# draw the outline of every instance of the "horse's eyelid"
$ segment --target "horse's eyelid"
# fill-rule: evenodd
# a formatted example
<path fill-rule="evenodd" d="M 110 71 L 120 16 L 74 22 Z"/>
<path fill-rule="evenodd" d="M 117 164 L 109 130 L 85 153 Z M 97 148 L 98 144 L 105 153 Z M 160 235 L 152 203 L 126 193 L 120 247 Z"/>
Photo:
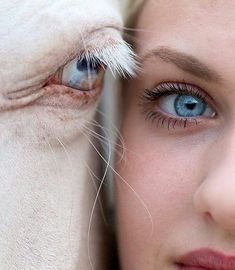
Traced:
<path fill-rule="evenodd" d="M 123 76 L 123 77 L 134 76 L 136 73 L 138 69 L 138 65 L 136 60 L 136 56 L 130 47 L 126 42 L 122 41 L 115 44 L 105 46 L 104 48 L 98 48 L 84 52 L 80 57 L 82 60 L 82 58 L 86 58 L 89 62 L 98 61 L 108 67 L 111 71 L 113 75 L 117 74 Z"/>

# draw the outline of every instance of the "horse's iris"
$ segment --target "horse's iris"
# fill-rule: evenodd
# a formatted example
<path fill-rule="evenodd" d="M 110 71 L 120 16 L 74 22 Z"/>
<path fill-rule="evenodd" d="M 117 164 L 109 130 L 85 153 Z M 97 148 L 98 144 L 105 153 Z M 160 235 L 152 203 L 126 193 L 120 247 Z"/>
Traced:
<path fill-rule="evenodd" d="M 93 58 L 93 61 L 89 61 L 85 58 L 81 59 L 76 59 L 71 62 L 64 67 L 62 74 L 62 84 L 69 87 L 80 90 L 81 91 L 88 91 L 93 90 L 100 86 L 103 80 L 105 68 L 97 61 L 96 62 Z"/>

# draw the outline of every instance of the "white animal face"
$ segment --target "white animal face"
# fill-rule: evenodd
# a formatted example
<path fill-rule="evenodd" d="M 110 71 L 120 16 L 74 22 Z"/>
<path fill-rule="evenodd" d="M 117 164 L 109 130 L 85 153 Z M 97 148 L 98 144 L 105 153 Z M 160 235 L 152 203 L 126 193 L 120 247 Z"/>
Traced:
<path fill-rule="evenodd" d="M 89 176 L 89 137 L 86 133 L 86 126 L 92 119 L 103 85 L 103 68 L 108 67 L 116 73 L 131 74 L 134 66 L 133 55 L 121 37 L 122 21 L 117 0 L 2 0 L 0 4 L 0 120 L 0 209 L 1 213 L 0 224 L 0 269 L 92 269 L 89 260 L 94 252 L 99 257 L 98 247 L 95 241 L 99 235 L 98 229 L 94 229 L 94 237 L 91 235 L 89 244 L 93 245 L 93 252 L 87 256 L 87 230 L 89 226 L 91 210 L 95 195 Z M 96 226 L 95 216 L 92 223 Z M 87 66 L 92 67 L 87 71 Z"/>
<path fill-rule="evenodd" d="M 12 110 L 16 108 L 22 108 L 32 103 L 31 110 L 39 113 L 44 123 L 44 129 L 53 122 L 53 131 L 60 136 L 61 118 L 69 120 L 79 117 L 79 122 L 75 121 L 76 129 L 81 125 L 81 117 L 85 116 L 83 120 L 91 116 L 83 105 L 90 103 L 96 99 L 98 95 L 94 90 L 92 94 L 66 88 L 60 80 L 54 85 L 46 85 L 55 74 L 61 74 L 65 65 L 71 61 L 85 56 L 91 58 L 95 57 L 104 65 L 108 65 L 112 70 L 131 74 L 132 62 L 130 52 L 120 36 L 120 31 L 122 27 L 122 20 L 120 15 L 117 1 L 100 0 L 78 1 L 72 0 L 68 1 L 62 0 L 53 1 L 43 0 L 32 1 L 28 0 L 20 1 L 9 1 L 5 0 L 0 3 L 0 33 L 1 37 L 0 54 L 1 71 L 0 76 L 1 87 L 0 92 L 0 111 Z M 36 129 L 42 130 L 41 124 L 37 123 Z M 52 105 L 55 107 L 46 108 L 46 105 Z M 101 84 L 97 87 L 96 92 L 101 88 Z M 39 111 L 37 106 L 41 107 Z"/>

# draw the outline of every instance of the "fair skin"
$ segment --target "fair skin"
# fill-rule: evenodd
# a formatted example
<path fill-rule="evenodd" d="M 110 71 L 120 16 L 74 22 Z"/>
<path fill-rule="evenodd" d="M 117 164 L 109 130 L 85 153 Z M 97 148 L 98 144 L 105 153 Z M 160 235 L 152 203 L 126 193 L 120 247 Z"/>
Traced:
<path fill-rule="evenodd" d="M 99 0 L 50 0 L 1 0 L 0 5 L 0 34 L 1 38 L 0 53 L 0 163 L 0 269 L 19 270 L 49 270 L 105 269 L 105 250 L 108 246 L 105 240 L 108 232 L 103 233 L 104 224 L 96 197 L 97 187 L 101 182 L 94 170 L 100 158 L 91 142 L 97 124 L 93 118 L 102 91 L 104 70 L 107 66 L 117 73 L 132 73 L 133 63 L 130 51 L 121 38 L 122 18 L 119 9 L 119 1 Z M 80 62 L 81 55 L 85 55 L 94 61 L 96 67 L 90 72 L 92 76 L 88 76 L 87 66 L 85 62 Z"/>
<path fill-rule="evenodd" d="M 235 157 L 234 145 L 235 139 L 235 81 L 234 77 L 235 65 L 235 26 L 234 1 L 211 1 L 207 0 L 191 1 L 161 1 L 148 1 L 141 13 L 136 27 L 144 30 L 135 33 L 135 47 L 142 63 L 142 71 L 138 77 L 130 82 L 124 89 L 125 109 L 122 129 L 126 150 L 126 159 L 117 165 L 117 170 L 121 177 L 116 178 L 117 222 L 121 269 L 150 270 L 174 270 L 179 257 L 188 252 L 202 248 L 210 248 L 228 255 L 235 255 L 235 171 L 234 167 Z M 183 113 L 192 111 L 193 106 L 183 107 L 184 102 L 175 102 L 181 93 L 198 104 L 192 117 Z M 169 93 L 169 89 L 175 92 L 178 86 L 178 93 Z M 146 93 L 145 89 L 151 90 Z"/>

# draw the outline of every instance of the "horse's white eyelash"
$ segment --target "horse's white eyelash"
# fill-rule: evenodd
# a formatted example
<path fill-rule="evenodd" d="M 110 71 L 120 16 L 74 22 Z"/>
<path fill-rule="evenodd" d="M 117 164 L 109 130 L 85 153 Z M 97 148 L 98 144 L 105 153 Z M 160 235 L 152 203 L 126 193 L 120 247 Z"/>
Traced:
<path fill-rule="evenodd" d="M 85 58 L 90 64 L 94 63 L 94 65 L 98 61 L 109 68 L 114 76 L 117 74 L 125 78 L 128 77 L 133 77 L 136 75 L 140 68 L 135 54 L 131 48 L 129 44 L 128 44 L 124 41 L 115 44 L 109 45 L 102 48 L 96 48 L 88 51 L 82 52 L 84 53 L 80 56 L 80 60 L 81 59 Z"/>

